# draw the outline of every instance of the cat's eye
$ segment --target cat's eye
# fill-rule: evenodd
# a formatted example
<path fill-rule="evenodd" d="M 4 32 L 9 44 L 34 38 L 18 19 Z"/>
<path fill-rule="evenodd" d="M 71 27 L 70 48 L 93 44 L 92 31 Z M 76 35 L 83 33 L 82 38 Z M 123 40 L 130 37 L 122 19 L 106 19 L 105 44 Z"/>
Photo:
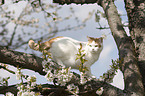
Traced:
<path fill-rule="evenodd" d="M 98 45 L 95 45 L 95 47 L 98 47 Z"/>
<path fill-rule="evenodd" d="M 92 45 L 88 45 L 91 47 L 92 47 Z"/>

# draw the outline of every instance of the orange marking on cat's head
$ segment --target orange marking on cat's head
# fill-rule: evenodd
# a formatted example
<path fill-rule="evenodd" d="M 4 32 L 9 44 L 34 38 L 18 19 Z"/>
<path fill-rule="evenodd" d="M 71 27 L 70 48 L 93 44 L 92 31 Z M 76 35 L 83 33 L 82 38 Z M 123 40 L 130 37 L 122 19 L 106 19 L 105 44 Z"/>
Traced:
<path fill-rule="evenodd" d="M 94 40 L 95 42 L 95 43 L 99 45 L 100 48 L 101 46 L 102 41 L 103 43 L 103 38 L 102 37 L 98 38 L 88 37 L 87 35 L 88 40 L 88 44 L 91 44 Z"/>

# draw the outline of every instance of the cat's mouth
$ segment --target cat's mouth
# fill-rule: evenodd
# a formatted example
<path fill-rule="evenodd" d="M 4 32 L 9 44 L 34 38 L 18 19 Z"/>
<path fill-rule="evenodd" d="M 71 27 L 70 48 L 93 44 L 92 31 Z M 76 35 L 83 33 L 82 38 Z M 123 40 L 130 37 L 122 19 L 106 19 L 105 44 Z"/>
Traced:
<path fill-rule="evenodd" d="M 92 53 L 96 53 L 97 51 L 96 50 L 92 50 Z"/>

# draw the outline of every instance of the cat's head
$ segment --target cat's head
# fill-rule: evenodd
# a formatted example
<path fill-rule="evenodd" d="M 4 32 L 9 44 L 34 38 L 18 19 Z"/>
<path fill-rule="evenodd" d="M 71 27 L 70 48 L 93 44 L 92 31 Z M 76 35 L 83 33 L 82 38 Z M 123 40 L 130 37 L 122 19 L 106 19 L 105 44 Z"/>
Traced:
<path fill-rule="evenodd" d="M 98 38 L 88 37 L 87 35 L 88 41 L 87 47 L 90 52 L 95 53 L 99 51 L 102 51 L 103 47 L 103 38 L 102 37 Z"/>

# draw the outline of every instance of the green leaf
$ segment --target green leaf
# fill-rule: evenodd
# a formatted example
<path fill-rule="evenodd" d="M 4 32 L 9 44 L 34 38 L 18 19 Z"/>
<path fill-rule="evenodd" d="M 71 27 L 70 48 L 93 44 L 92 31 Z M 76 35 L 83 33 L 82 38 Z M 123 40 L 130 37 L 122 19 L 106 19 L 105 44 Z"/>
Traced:
<path fill-rule="evenodd" d="M 78 56 L 75 60 L 75 61 L 79 59 Z"/>
<path fill-rule="evenodd" d="M 79 66 L 79 71 L 82 72 L 82 68 L 80 67 Z"/>

